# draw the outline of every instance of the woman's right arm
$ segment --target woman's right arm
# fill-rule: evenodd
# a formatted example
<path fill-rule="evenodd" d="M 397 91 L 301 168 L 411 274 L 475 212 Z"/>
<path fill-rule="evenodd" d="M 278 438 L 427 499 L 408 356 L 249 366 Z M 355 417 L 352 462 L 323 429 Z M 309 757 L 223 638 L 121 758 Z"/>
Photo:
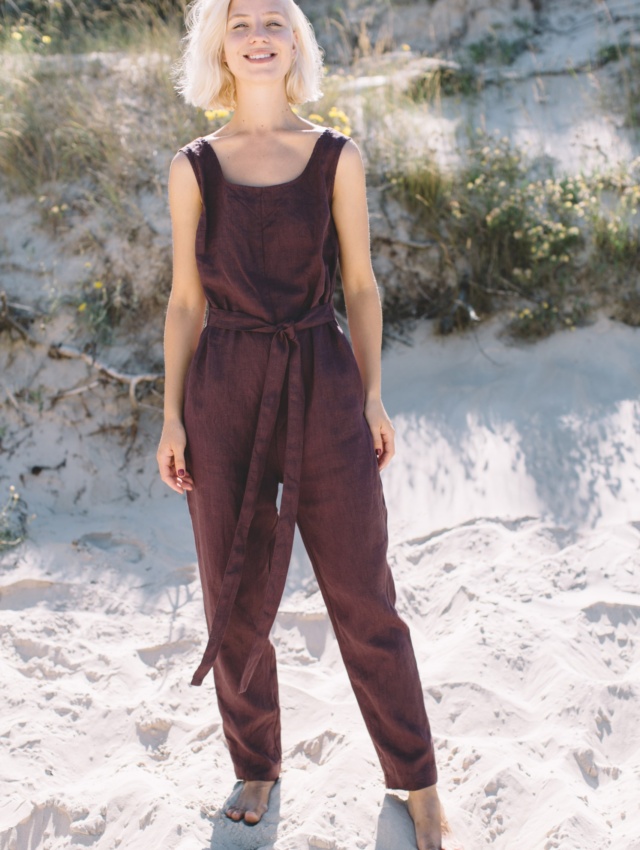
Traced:
<path fill-rule="evenodd" d="M 178 152 L 171 161 L 168 189 L 172 229 L 173 261 L 172 286 L 165 320 L 164 349 L 165 370 L 164 423 L 157 453 L 157 458 L 161 479 L 178 493 L 193 489 L 193 480 L 185 464 L 186 435 L 183 423 L 183 406 L 185 377 L 196 348 L 202 328 L 206 303 L 196 263 L 195 252 L 195 235 L 202 208 L 200 192 L 192 166 L 184 153 Z"/>

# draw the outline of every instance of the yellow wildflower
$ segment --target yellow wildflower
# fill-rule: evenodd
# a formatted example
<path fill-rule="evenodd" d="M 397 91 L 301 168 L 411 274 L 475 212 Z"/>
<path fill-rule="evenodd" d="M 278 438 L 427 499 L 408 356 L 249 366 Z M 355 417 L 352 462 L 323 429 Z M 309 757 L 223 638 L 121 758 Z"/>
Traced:
<path fill-rule="evenodd" d="M 23 40 L 22 39 L 22 35 L 19 31 L 15 31 L 11 33 L 11 38 L 17 41 Z"/>
<path fill-rule="evenodd" d="M 93 285 L 94 289 L 98 289 L 98 290 L 103 288 L 103 282 L 98 280 L 99 281 L 95 281 Z"/>
<path fill-rule="evenodd" d="M 404 43 L 401 45 L 401 49 L 405 51 L 407 51 L 411 50 L 410 45 L 405 43 Z"/>
<path fill-rule="evenodd" d="M 230 110 L 224 109 L 215 109 L 213 110 L 205 110 L 205 116 L 209 121 L 228 116 Z"/>
<path fill-rule="evenodd" d="M 52 40 L 51 37 L 51 36 L 45 34 L 45 35 L 42 36 L 42 42 L 45 44 L 50 44 Z"/>
<path fill-rule="evenodd" d="M 82 302 L 78 307 L 78 312 L 83 312 L 85 311 L 87 306 L 86 302 Z"/>
<path fill-rule="evenodd" d="M 60 209 L 58 205 L 55 205 L 50 208 L 50 212 L 56 214 L 60 212 Z"/>
<path fill-rule="evenodd" d="M 320 122 L 324 122 L 324 117 L 321 115 L 317 113 L 311 113 L 307 118 L 311 121 Z"/>

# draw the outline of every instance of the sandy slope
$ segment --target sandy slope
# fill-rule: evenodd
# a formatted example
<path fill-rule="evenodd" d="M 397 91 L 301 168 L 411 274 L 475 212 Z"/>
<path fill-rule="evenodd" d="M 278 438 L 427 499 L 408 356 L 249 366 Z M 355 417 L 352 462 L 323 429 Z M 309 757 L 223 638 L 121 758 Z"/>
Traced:
<path fill-rule="evenodd" d="M 385 356 L 385 403 L 398 431 L 398 455 L 383 473 L 400 610 L 411 626 L 437 749 L 442 798 L 470 848 L 638 850 L 640 757 L 638 548 L 640 540 L 640 334 L 602 319 L 593 327 L 559 334 L 533 347 L 507 347 L 487 324 L 476 337 L 437 340 L 424 325 L 411 349 L 399 348 Z M 204 642 L 202 606 L 185 504 L 155 480 L 153 433 L 133 466 L 118 473 L 138 497 L 118 498 L 106 439 L 51 429 L 55 440 L 43 429 L 26 444 L 24 457 L 33 463 L 39 440 L 68 453 L 67 467 L 26 482 L 25 494 L 37 512 L 28 544 L 3 558 L 0 729 L 0 850 L 75 847 L 180 850 L 253 848 L 409 850 L 413 831 L 400 794 L 385 794 L 378 765 L 355 703 L 330 626 L 298 537 L 288 587 L 273 635 L 278 651 L 286 767 L 269 816 L 256 828 L 231 824 L 218 811 L 234 786 L 210 680 L 200 689 L 188 686 Z"/>

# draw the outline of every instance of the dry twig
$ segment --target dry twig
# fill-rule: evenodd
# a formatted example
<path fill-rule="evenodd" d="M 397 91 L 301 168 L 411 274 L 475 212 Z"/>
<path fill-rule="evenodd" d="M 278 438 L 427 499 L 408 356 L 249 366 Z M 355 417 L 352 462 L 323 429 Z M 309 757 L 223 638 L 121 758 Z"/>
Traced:
<path fill-rule="evenodd" d="M 138 384 L 147 382 L 151 383 L 164 378 L 164 373 L 128 374 L 99 361 L 88 354 L 72 347 L 60 344 L 50 346 L 48 353 L 53 359 L 80 359 L 102 374 L 111 379 L 129 386 L 129 396 L 133 410 L 138 411 L 139 403 L 136 396 L 136 389 Z"/>

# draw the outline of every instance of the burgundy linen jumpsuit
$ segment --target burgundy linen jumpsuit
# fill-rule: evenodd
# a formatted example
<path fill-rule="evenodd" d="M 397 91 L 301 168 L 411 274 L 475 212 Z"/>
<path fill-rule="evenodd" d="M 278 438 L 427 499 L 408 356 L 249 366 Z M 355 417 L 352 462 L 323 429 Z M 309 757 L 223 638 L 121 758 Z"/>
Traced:
<path fill-rule="evenodd" d="M 365 390 L 352 348 L 337 322 L 332 305 L 340 246 L 330 208 L 337 161 L 347 136 L 328 127 L 319 136 L 304 171 L 292 181 L 261 187 L 234 184 L 224 178 L 212 141 L 202 136 L 179 149 L 189 157 L 200 189 L 203 207 L 195 238 L 196 261 L 207 302 L 207 319 L 185 380 L 184 422 L 187 438 L 187 463 L 195 484 L 187 496 L 194 531 L 209 639 L 192 684 L 199 685 L 212 667 L 225 736 L 238 779 L 276 780 L 281 768 L 280 715 L 275 653 L 269 635 L 286 581 L 296 522 L 325 602 L 356 698 L 378 755 L 387 787 L 414 790 L 437 782 L 433 744 L 409 630 L 395 609 L 395 588 L 387 557 L 387 511 L 371 432 L 364 414 Z M 279 514 L 276 503 L 279 481 L 284 483 Z"/>

